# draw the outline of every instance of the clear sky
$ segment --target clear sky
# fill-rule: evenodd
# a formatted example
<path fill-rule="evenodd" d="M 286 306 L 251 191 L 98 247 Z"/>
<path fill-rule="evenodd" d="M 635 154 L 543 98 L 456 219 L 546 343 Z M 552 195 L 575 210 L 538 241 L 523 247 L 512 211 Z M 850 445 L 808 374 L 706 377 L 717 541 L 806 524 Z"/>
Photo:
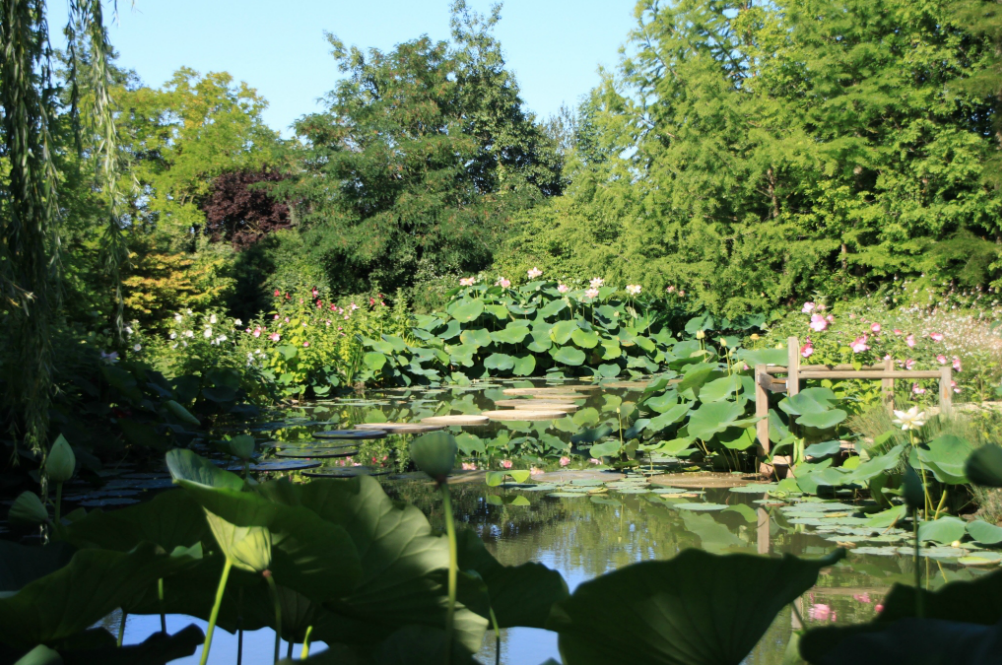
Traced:
<path fill-rule="evenodd" d="M 119 21 L 108 28 L 111 41 L 120 54 L 119 65 L 136 71 L 144 83 L 158 88 L 180 67 L 187 66 L 201 72 L 226 71 L 258 90 L 271 104 L 264 114 L 266 123 L 290 137 L 289 126 L 298 116 L 318 110 L 317 100 L 331 88 L 339 75 L 323 35 L 325 30 L 336 34 L 347 44 L 384 49 L 427 33 L 433 39 L 449 38 L 449 0 L 384 0 L 377 2 L 354 0 L 241 0 L 133 0 L 119 0 Z M 572 106 L 598 82 L 598 65 L 613 69 L 619 61 L 618 50 L 632 28 L 634 0 L 506 0 L 497 30 L 510 69 L 515 70 L 527 107 L 543 119 L 557 112 L 563 102 Z M 55 34 L 65 23 L 65 2 L 49 0 L 50 27 Z M 488 0 L 467 0 L 470 7 L 484 14 L 490 9 Z M 60 46 L 58 36 L 54 34 L 54 45 Z"/>

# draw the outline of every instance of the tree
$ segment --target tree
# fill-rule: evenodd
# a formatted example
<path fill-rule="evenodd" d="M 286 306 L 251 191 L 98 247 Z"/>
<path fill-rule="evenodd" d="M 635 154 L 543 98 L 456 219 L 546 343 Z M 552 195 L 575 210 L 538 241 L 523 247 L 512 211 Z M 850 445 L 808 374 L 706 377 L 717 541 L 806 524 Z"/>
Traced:
<path fill-rule="evenodd" d="M 285 177 L 274 171 L 239 171 L 220 175 L 213 181 L 210 193 L 200 207 L 206 217 L 206 233 L 216 242 L 224 240 L 233 244 L 234 248 L 243 249 L 263 238 L 267 234 L 282 229 L 287 229 L 291 225 L 288 205 L 274 198 L 261 184 L 282 181 Z"/>

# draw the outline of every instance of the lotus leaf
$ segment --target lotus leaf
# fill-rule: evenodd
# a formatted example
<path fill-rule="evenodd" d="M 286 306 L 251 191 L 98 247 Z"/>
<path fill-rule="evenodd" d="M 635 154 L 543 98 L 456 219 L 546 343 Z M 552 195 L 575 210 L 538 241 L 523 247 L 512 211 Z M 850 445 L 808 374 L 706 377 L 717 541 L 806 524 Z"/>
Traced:
<path fill-rule="evenodd" d="M 447 309 L 448 313 L 457 321 L 461 323 L 468 323 L 480 317 L 484 310 L 484 304 L 482 299 L 469 299 L 465 298 L 451 304 Z"/>
<path fill-rule="evenodd" d="M 739 393 L 742 389 L 741 376 L 734 374 L 716 379 L 705 384 L 699 390 L 699 399 L 704 402 L 711 402 L 723 400 L 728 397 L 733 393 Z"/>
<path fill-rule="evenodd" d="M 586 331 L 579 327 L 573 330 L 571 334 L 571 339 L 577 346 L 588 349 L 596 347 L 599 343 L 599 335 L 593 331 Z"/>
<path fill-rule="evenodd" d="M 489 346 L 492 342 L 492 336 L 486 329 L 478 328 L 479 329 L 465 330 L 460 334 L 460 340 L 462 344 L 479 348 Z"/>
<path fill-rule="evenodd" d="M 494 353 L 484 359 L 484 367 L 489 370 L 502 371 L 507 371 L 513 369 L 515 365 L 515 360 L 512 356 L 500 353 Z"/>
<path fill-rule="evenodd" d="M 620 452 L 622 445 L 618 440 L 612 440 L 605 443 L 593 445 L 589 451 L 590 457 L 599 459 L 605 456 L 614 456 Z"/>
<path fill-rule="evenodd" d="M 837 399 L 833 391 L 827 388 L 807 388 L 797 394 L 783 399 L 779 404 L 780 409 L 791 415 L 799 416 L 811 413 L 821 413 L 829 410 Z"/>
<path fill-rule="evenodd" d="M 993 545 L 1002 542 L 1002 527 L 997 526 L 981 520 L 975 520 L 968 523 L 966 527 L 967 532 L 975 541 L 984 545 Z"/>
<path fill-rule="evenodd" d="M 547 351 L 551 348 L 553 343 L 547 331 L 539 330 L 533 330 L 531 333 L 532 341 L 528 343 L 526 348 L 530 351 L 537 353 L 542 353 Z"/>
<path fill-rule="evenodd" d="M 798 424 L 819 429 L 829 429 L 842 422 L 846 419 L 847 413 L 839 409 L 833 409 L 815 413 L 806 413 L 798 417 L 796 421 Z"/>
<path fill-rule="evenodd" d="M 697 409 L 693 411 L 688 424 L 689 435 L 707 441 L 713 438 L 715 434 L 723 431 L 734 424 L 744 414 L 744 402 L 712 402 L 703 404 Z"/>
<path fill-rule="evenodd" d="M 841 449 L 841 442 L 837 439 L 823 442 L 816 443 L 806 447 L 804 452 L 808 456 L 816 458 L 824 458 L 839 453 Z"/>
<path fill-rule="evenodd" d="M 955 484 L 966 483 L 965 465 L 974 448 L 965 440 L 953 435 L 945 434 L 938 437 L 929 443 L 927 448 L 919 448 L 918 453 L 919 459 L 926 463 L 940 481 Z"/>
<path fill-rule="evenodd" d="M 579 325 L 577 321 L 572 320 L 568 321 L 559 321 L 550 328 L 549 335 L 553 342 L 560 345 L 566 344 L 571 338 L 573 332 L 579 329 Z"/>
<path fill-rule="evenodd" d="M 940 543 L 951 543 L 960 539 L 966 534 L 966 522 L 955 517 L 949 516 L 945 516 L 933 521 L 928 521 L 920 523 L 918 533 L 918 537 L 920 541 L 932 541 Z"/>

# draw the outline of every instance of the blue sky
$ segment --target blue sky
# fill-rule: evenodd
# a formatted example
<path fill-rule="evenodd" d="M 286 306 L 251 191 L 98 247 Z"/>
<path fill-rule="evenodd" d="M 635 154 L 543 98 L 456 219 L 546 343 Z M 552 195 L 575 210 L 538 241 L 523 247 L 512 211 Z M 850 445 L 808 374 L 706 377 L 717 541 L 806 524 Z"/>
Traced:
<path fill-rule="evenodd" d="M 160 86 L 182 65 L 201 72 L 226 71 L 255 88 L 270 102 L 264 116 L 266 123 L 289 137 L 288 127 L 299 116 L 319 109 L 316 100 L 329 90 L 339 75 L 323 35 L 325 30 L 336 34 L 347 44 L 384 49 L 424 34 L 436 39 L 449 38 L 449 0 L 384 0 L 375 3 L 356 0 L 246 0 L 242 2 L 215 0 L 133 0 L 119 0 L 119 21 L 108 30 L 122 66 L 135 70 L 146 85 Z M 506 0 L 496 33 L 503 45 L 509 67 L 516 72 L 527 107 L 543 118 L 556 113 L 563 102 L 573 106 L 598 80 L 598 65 L 613 69 L 619 60 L 618 51 L 633 26 L 634 0 Z M 65 3 L 49 0 L 50 25 L 54 33 L 65 24 Z M 467 0 L 470 7 L 485 14 L 490 4 L 484 0 Z"/>

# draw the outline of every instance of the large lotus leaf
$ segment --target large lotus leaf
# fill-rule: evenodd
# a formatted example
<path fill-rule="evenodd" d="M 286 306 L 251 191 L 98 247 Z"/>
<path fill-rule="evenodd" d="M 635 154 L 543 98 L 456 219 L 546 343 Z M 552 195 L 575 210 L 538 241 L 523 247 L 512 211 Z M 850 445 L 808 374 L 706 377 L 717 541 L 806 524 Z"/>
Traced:
<path fill-rule="evenodd" d="M 866 462 L 862 463 L 855 469 L 851 471 L 845 481 L 847 483 L 865 484 L 870 480 L 897 467 L 901 462 L 901 454 L 905 448 L 905 444 L 900 444 L 882 455 L 872 458 Z"/>
<path fill-rule="evenodd" d="M 399 505 L 389 498 L 375 479 L 362 477 L 343 481 L 315 481 L 296 488 L 302 504 L 327 521 L 342 527 L 347 531 L 361 556 L 362 576 L 355 589 L 327 607 L 341 619 L 326 632 L 325 639 L 328 643 L 361 644 L 381 641 L 402 626 L 413 624 L 438 628 L 444 625 L 447 607 L 445 579 L 449 560 L 448 547 L 445 539 L 434 535 L 425 515 L 414 506 Z M 456 614 L 457 637 L 471 652 L 479 649 L 488 620 L 459 605 Z"/>
<path fill-rule="evenodd" d="M 605 456 L 613 456 L 618 454 L 622 448 L 621 442 L 617 440 L 610 440 L 610 441 L 600 444 L 593 445 L 589 451 L 589 455 L 593 458 L 599 459 Z"/>
<path fill-rule="evenodd" d="M 377 351 L 364 353 L 363 361 L 367 368 L 374 372 L 381 372 L 387 361 L 387 356 Z"/>
<path fill-rule="evenodd" d="M 682 379 L 677 388 L 678 392 L 683 392 L 691 388 L 698 389 L 710 381 L 716 378 L 720 373 L 718 366 L 714 363 L 698 363 L 687 367 Z"/>
<path fill-rule="evenodd" d="M 22 545 L 8 540 L 0 540 L 0 593 L 17 591 L 26 585 L 67 565 L 75 552 L 75 548 L 65 542 L 56 542 L 42 547 Z"/>
<path fill-rule="evenodd" d="M 551 328 L 549 334 L 551 339 L 557 344 L 562 345 L 567 343 L 571 338 L 573 331 L 579 329 L 579 324 L 573 320 L 568 321 L 557 321 Z"/>
<path fill-rule="evenodd" d="M 806 447 L 804 451 L 807 456 L 819 459 L 825 458 L 839 453 L 841 449 L 841 442 L 837 439 L 823 442 L 816 443 Z"/>
<path fill-rule="evenodd" d="M 499 626 L 503 628 L 518 626 L 544 628 L 553 604 L 568 597 L 568 588 L 560 573 L 538 563 L 527 563 L 517 566 L 503 566 L 486 549 L 481 539 L 471 531 L 463 529 L 457 533 L 458 543 L 459 569 L 465 571 L 475 570 L 487 585 L 491 608 L 494 610 Z"/>
<path fill-rule="evenodd" d="M 456 337 L 461 331 L 461 325 L 459 321 L 455 320 L 450 320 L 445 329 L 437 335 L 441 340 L 447 341 Z"/>
<path fill-rule="evenodd" d="M 450 359 L 453 364 L 461 365 L 467 367 L 472 367 L 474 363 L 473 359 L 479 348 L 472 345 L 461 344 L 451 348 Z"/>
<path fill-rule="evenodd" d="M 587 407 L 574 413 L 571 417 L 573 423 L 579 427 L 583 427 L 597 424 L 600 419 L 599 411 L 593 407 Z"/>
<path fill-rule="evenodd" d="M 509 325 L 504 329 L 490 333 L 491 339 L 495 342 L 509 344 L 520 344 L 530 333 L 530 329 L 523 325 Z"/>
<path fill-rule="evenodd" d="M 692 403 L 686 402 L 687 403 L 678 404 L 670 408 L 659 415 L 651 419 L 648 428 L 651 431 L 656 432 L 680 421 L 689 413 Z"/>
<path fill-rule="evenodd" d="M 553 300 L 538 310 L 538 315 L 544 318 L 550 318 L 558 314 L 568 307 L 565 301 L 561 299 L 562 300 Z"/>
<path fill-rule="evenodd" d="M 499 353 L 494 353 L 486 357 L 483 363 L 485 368 L 489 370 L 500 371 L 507 371 L 513 369 L 515 365 L 515 359 L 510 355 Z"/>
<path fill-rule="evenodd" d="M 934 468 L 934 472 L 939 469 L 951 477 L 958 478 L 962 483 L 966 483 L 965 465 L 974 448 L 966 440 L 953 435 L 945 434 L 938 437 L 929 443 L 927 448 L 920 447 L 917 452 L 920 459 Z M 946 478 L 939 478 L 937 473 L 937 478 L 942 482 L 946 482 Z"/>
<path fill-rule="evenodd" d="M 738 360 L 742 361 L 750 367 L 754 367 L 759 364 L 768 365 L 775 365 L 786 366 L 788 361 L 788 352 L 785 347 L 780 349 L 761 349 L 757 350 L 741 349 L 737 355 Z"/>
<path fill-rule="evenodd" d="M 544 330 L 533 330 L 531 333 L 532 340 L 527 345 L 527 349 L 535 353 L 542 353 L 548 351 L 553 344 L 548 332 Z"/>
<path fill-rule="evenodd" d="M 780 409 L 789 414 L 797 416 L 812 413 L 821 413 L 833 407 L 837 399 L 833 391 L 827 388 L 807 388 L 797 394 L 784 398 L 779 405 Z"/>
<path fill-rule="evenodd" d="M 161 493 L 153 499 L 122 509 L 106 512 L 96 510 L 66 526 L 62 538 L 81 547 L 92 547 L 120 551 L 129 551 L 142 542 L 154 543 L 169 552 L 178 547 L 191 547 L 208 535 L 208 529 L 201 506 L 187 491 L 169 491 Z"/>
<path fill-rule="evenodd" d="M 467 432 L 463 432 L 455 436 L 456 442 L 461 452 L 465 455 L 470 455 L 476 452 L 482 453 L 486 452 L 485 444 L 480 437 Z"/>
<path fill-rule="evenodd" d="M 266 529 L 270 535 L 273 561 L 270 565 L 276 581 L 320 602 L 339 597 L 354 588 L 362 574 L 359 554 L 347 532 L 341 527 L 326 521 L 307 508 L 270 500 L 256 492 L 243 492 L 230 489 L 207 489 L 181 481 L 183 485 L 207 512 L 220 518 L 235 529 Z M 268 492 L 277 497 L 295 495 L 292 486 L 286 480 L 268 484 Z M 218 542 L 229 533 L 212 528 Z M 264 548 L 262 544 L 250 539 L 246 545 Z M 246 537 L 260 539 L 260 535 L 248 532 Z M 220 541 L 225 553 L 227 547 Z"/>
<path fill-rule="evenodd" d="M 599 343 L 599 335 L 593 331 L 586 331 L 580 328 L 575 328 L 571 334 L 571 339 L 577 346 L 588 349 L 596 347 Z"/>
<path fill-rule="evenodd" d="M 574 347 L 566 346 L 551 351 L 551 357 L 556 361 L 565 365 L 574 366 L 579 366 L 583 364 L 586 358 L 585 353 L 581 350 Z"/>
<path fill-rule="evenodd" d="M 733 374 L 708 382 L 699 389 L 699 399 L 703 402 L 713 402 L 722 400 L 734 393 L 740 393 L 742 389 L 742 383 L 740 375 Z"/>
<path fill-rule="evenodd" d="M 997 571 L 972 580 L 951 582 L 933 592 L 921 590 L 923 618 L 927 620 L 953 621 L 985 626 L 993 626 L 1002 620 L 1002 571 Z M 884 609 L 872 623 L 847 626 L 831 626 L 809 630 L 803 636 L 800 643 L 800 655 L 810 663 L 847 662 L 843 661 L 826 660 L 829 654 L 836 653 L 841 644 L 864 634 L 882 630 L 893 625 L 901 619 L 916 618 L 916 590 L 914 586 L 895 584 L 883 601 Z M 951 659 L 932 661 L 938 663 L 969 662 L 964 660 Z M 889 662 L 917 662 L 895 659 Z"/>
<path fill-rule="evenodd" d="M 630 565 L 580 585 L 571 597 L 555 605 L 547 627 L 559 633 L 559 646 L 565 665 L 632 663 L 684 665 L 735 665 L 743 661 L 765 633 L 779 611 L 815 584 L 819 571 L 845 555 L 841 549 L 822 559 L 806 561 L 786 554 L 782 559 L 740 554 L 721 556 L 690 548 L 669 561 L 649 561 Z"/>
<path fill-rule="evenodd" d="M 508 308 L 506 305 L 496 304 L 485 305 L 485 311 L 501 321 L 509 320 L 510 316 Z"/>
<path fill-rule="evenodd" d="M 920 541 L 933 541 L 939 543 L 951 543 L 960 539 L 966 534 L 966 522 L 955 517 L 949 516 L 945 516 L 932 521 L 927 521 L 919 523 L 918 537 Z"/>
<path fill-rule="evenodd" d="M 992 444 L 983 446 L 971 454 L 965 466 L 966 475 L 974 485 L 990 487 L 1002 487 L 1002 446 Z"/>
<path fill-rule="evenodd" d="M 448 313 L 456 320 L 462 323 L 468 323 L 478 318 L 484 311 L 484 304 L 482 299 L 469 299 L 465 298 L 452 303 L 447 309 Z"/>
<path fill-rule="evenodd" d="M 622 350 L 619 342 L 613 339 L 614 340 L 606 340 L 602 341 L 602 360 L 618 360 L 622 355 Z"/>
<path fill-rule="evenodd" d="M 104 665 L 163 665 L 192 655 L 203 642 L 204 635 L 201 629 L 192 624 L 173 635 L 156 632 L 139 644 L 118 646 L 112 634 L 103 628 L 95 628 L 85 632 L 65 646 L 60 645 L 60 653 L 43 645 L 39 645 L 15 663 L 15 665 L 91 665 L 97 663 Z"/>
<path fill-rule="evenodd" d="M 246 482 L 235 474 L 223 470 L 190 450 L 184 449 L 173 449 L 166 454 L 166 461 L 168 469 L 175 482 L 184 481 L 206 487 L 230 488 L 240 490 Z"/>
<path fill-rule="evenodd" d="M 643 401 L 643 406 L 658 413 L 663 413 L 677 405 L 678 401 L 678 393 L 673 389 L 668 389 L 663 392 L 663 394 L 649 397 Z"/>
<path fill-rule="evenodd" d="M 79 550 L 66 566 L 50 574 L 32 581 L 14 594 L 0 597 L 0 641 L 19 648 L 30 648 L 40 643 L 49 644 L 68 638 L 86 629 L 116 609 L 128 604 L 145 589 L 155 584 L 157 580 L 190 565 L 193 561 L 188 557 L 175 557 L 158 554 L 154 545 L 145 543 L 128 553 L 91 549 Z"/>
<path fill-rule="evenodd" d="M 757 437 L 755 428 L 747 427 L 749 428 L 730 428 L 717 436 L 717 440 L 724 446 L 729 449 L 736 450 L 746 450 L 756 444 Z"/>
<path fill-rule="evenodd" d="M 490 332 L 482 328 L 465 330 L 460 334 L 460 340 L 463 344 L 480 348 L 488 346 L 492 343 L 492 337 Z"/>
<path fill-rule="evenodd" d="M 570 441 L 575 444 L 586 443 L 594 443 L 608 436 L 612 433 L 612 428 L 608 426 L 603 426 L 593 429 L 588 429 L 572 436 Z"/>
<path fill-rule="evenodd" d="M 818 429 L 829 429 L 844 421 L 848 415 L 845 411 L 838 409 L 833 409 L 814 413 L 805 413 L 797 418 L 796 422 L 801 425 Z"/>
<path fill-rule="evenodd" d="M 220 549 L 237 569 L 255 573 L 261 573 L 270 568 L 272 561 L 272 540 L 270 531 L 266 527 L 256 526 L 236 526 L 205 510 L 206 520 Z"/>
<path fill-rule="evenodd" d="M 745 406 L 743 402 L 710 402 L 702 405 L 691 414 L 688 425 L 690 435 L 708 442 L 716 434 L 723 431 L 734 424 L 743 415 Z"/>
<path fill-rule="evenodd" d="M 529 376 L 534 372 L 536 365 L 536 358 L 532 355 L 527 354 L 514 357 L 514 365 L 512 369 L 513 374 L 517 376 Z"/>
<path fill-rule="evenodd" d="M 597 368 L 597 373 L 602 377 L 609 378 L 613 378 L 619 375 L 622 371 L 622 369 L 619 365 L 610 363 L 602 363 Z"/>
<path fill-rule="evenodd" d="M 997 526 L 981 520 L 975 520 L 968 523 L 966 527 L 967 532 L 975 541 L 984 545 L 993 545 L 1002 542 L 1002 527 Z"/>

